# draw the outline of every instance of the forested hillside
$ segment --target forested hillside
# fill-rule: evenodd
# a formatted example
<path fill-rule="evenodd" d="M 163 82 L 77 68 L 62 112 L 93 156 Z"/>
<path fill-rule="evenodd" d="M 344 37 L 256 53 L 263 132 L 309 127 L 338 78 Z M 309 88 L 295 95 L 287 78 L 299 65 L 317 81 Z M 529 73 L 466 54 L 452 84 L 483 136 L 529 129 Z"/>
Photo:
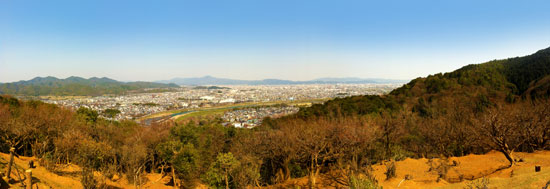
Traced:
<path fill-rule="evenodd" d="M 165 84 L 146 82 L 121 82 L 107 78 L 98 78 L 94 77 L 87 79 L 76 77 L 71 77 L 64 79 L 60 79 L 53 77 L 37 77 L 31 80 L 0 84 L 0 94 L 20 95 L 31 96 L 49 95 L 62 96 L 97 96 L 107 94 L 122 94 L 129 91 L 150 88 L 159 88 L 178 87 L 176 84 Z"/>
<path fill-rule="evenodd" d="M 511 167 L 519 160 L 513 155 L 515 151 L 530 152 L 543 149 L 550 149 L 550 104 L 548 100 L 550 83 L 550 49 L 545 49 L 529 56 L 498 60 L 476 65 L 469 65 L 450 73 L 431 75 L 425 78 L 417 78 L 386 95 L 378 96 L 358 96 L 334 99 L 323 104 L 301 109 L 297 114 L 274 120 L 267 120 L 263 128 L 286 133 L 308 133 L 295 124 L 310 126 L 306 129 L 322 130 L 329 129 L 327 137 L 311 143 L 324 147 L 320 149 L 314 149 L 311 158 L 324 158 L 320 163 L 314 161 L 313 165 L 341 164 L 337 161 L 352 161 L 352 165 L 364 160 L 371 163 L 382 160 L 397 160 L 406 157 L 418 157 L 461 156 L 472 153 L 479 154 L 498 149 L 510 162 Z M 334 141 L 328 136 L 341 136 L 331 125 L 336 124 L 339 131 L 348 129 L 349 124 L 341 123 L 340 120 L 363 120 L 362 124 L 371 129 L 371 135 L 355 136 L 371 139 L 368 144 L 357 157 L 337 158 L 332 154 L 341 143 L 341 139 Z M 280 140 L 301 145 L 304 140 L 299 137 L 293 138 L 290 134 Z M 318 120 L 331 120 L 326 124 L 317 124 Z M 278 166 L 286 167 L 284 163 Z M 306 175 L 315 175 L 313 172 Z"/>
<path fill-rule="evenodd" d="M 550 47 L 527 56 L 491 61 L 486 63 L 469 65 L 452 72 L 443 74 L 442 73 L 431 75 L 425 78 L 418 78 L 413 80 L 401 87 L 394 90 L 389 94 L 380 97 L 372 96 L 352 97 L 332 100 L 322 105 L 318 105 L 302 110 L 298 115 L 306 118 L 311 115 L 324 116 L 337 114 L 342 115 L 363 115 L 371 113 L 379 113 L 383 109 L 394 111 L 398 107 L 402 107 L 422 115 L 427 116 L 436 111 L 454 106 L 457 102 L 468 106 L 476 111 L 480 111 L 492 104 L 503 102 L 514 102 L 518 99 L 532 98 L 530 99 L 545 98 L 550 97 L 550 79 Z"/>

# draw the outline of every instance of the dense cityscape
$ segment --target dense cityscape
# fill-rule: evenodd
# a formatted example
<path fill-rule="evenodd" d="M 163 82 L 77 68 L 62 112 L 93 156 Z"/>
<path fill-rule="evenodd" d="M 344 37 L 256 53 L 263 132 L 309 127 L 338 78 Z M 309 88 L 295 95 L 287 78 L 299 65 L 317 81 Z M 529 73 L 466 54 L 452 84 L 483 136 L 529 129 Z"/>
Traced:
<path fill-rule="evenodd" d="M 222 117 L 225 126 L 229 125 L 233 126 L 237 128 L 252 128 L 261 124 L 263 119 L 264 118 L 269 117 L 274 118 L 295 113 L 299 111 L 299 107 L 291 106 L 277 106 L 273 107 L 268 107 L 250 108 L 230 111 L 226 112 Z"/>
<path fill-rule="evenodd" d="M 169 110 L 182 109 L 198 109 L 208 107 L 214 107 L 219 105 L 245 103 L 278 102 L 291 102 L 312 100 L 319 99 L 325 100 L 333 98 L 340 98 L 350 96 L 380 94 L 384 94 L 401 85 L 399 84 L 318 84 L 314 85 L 286 85 L 252 86 L 245 85 L 233 86 L 226 86 L 220 87 L 216 86 L 202 87 L 185 87 L 177 88 L 171 92 L 147 93 L 140 93 L 114 96 L 108 95 L 93 97 L 83 97 L 63 98 L 41 97 L 41 101 L 75 109 L 82 107 L 90 108 L 101 113 L 106 110 L 113 109 L 121 112 L 111 119 L 117 120 L 128 119 L 133 119 L 152 114 Z"/>

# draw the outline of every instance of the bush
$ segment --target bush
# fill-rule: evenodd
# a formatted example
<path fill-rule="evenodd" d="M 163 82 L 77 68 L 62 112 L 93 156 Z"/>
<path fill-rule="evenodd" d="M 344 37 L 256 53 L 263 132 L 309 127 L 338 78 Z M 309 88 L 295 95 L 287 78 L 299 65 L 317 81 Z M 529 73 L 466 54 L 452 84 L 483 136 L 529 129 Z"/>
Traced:
<path fill-rule="evenodd" d="M 441 179 L 445 179 L 448 171 L 451 167 L 451 165 L 446 161 L 448 160 L 439 160 L 436 162 L 433 161 L 433 159 L 428 160 L 428 161 L 430 168 L 428 171 L 429 172 L 433 171 L 437 173 L 438 176 L 437 181 L 438 183 Z"/>
<path fill-rule="evenodd" d="M 358 176 L 353 176 L 353 175 L 348 179 L 350 179 L 349 184 L 350 189 L 382 189 L 382 187 L 378 185 L 377 181 L 375 179 L 367 178 L 362 178 Z"/>
<path fill-rule="evenodd" d="M 398 145 L 391 145 L 391 152 L 392 152 L 391 156 L 393 156 L 390 158 L 396 161 L 400 161 L 406 159 L 408 157 L 412 156 L 413 154 L 409 152 L 402 147 Z"/>
<path fill-rule="evenodd" d="M 395 178 L 396 176 L 396 167 L 395 162 L 392 161 L 389 165 L 386 166 L 386 170 L 385 174 L 386 176 L 386 180 L 388 180 L 392 178 Z"/>
<path fill-rule="evenodd" d="M 93 172 L 92 170 L 85 168 L 84 168 L 81 173 L 81 183 L 83 187 L 83 188 L 88 189 L 96 189 L 97 187 L 96 182 L 97 184 L 97 182 L 94 177 Z"/>
<path fill-rule="evenodd" d="M 47 153 L 44 158 L 42 158 L 38 160 L 39 164 L 47 170 L 54 173 L 59 173 L 59 168 L 55 162 L 51 159 L 51 153 Z"/>
<path fill-rule="evenodd" d="M 289 167 L 291 174 L 291 178 L 298 178 L 307 176 L 308 172 L 307 173 L 307 169 L 301 167 L 299 164 L 295 163 L 291 163 L 289 166 Z"/>
<path fill-rule="evenodd" d="M 482 179 L 478 179 L 471 182 L 467 184 L 466 189 L 489 189 L 489 179 L 488 179 L 484 177 Z"/>

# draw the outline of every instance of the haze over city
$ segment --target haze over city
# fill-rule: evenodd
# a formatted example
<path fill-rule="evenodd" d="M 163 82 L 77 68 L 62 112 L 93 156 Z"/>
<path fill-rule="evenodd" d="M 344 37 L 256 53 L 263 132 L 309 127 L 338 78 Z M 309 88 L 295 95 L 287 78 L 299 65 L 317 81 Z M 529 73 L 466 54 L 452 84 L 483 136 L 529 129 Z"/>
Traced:
<path fill-rule="evenodd" d="M 70 76 L 93 77 L 107 77 L 123 81 L 150 81 L 165 80 L 177 77 L 201 77 L 207 75 L 224 78 L 253 80 L 270 78 L 296 80 L 309 80 L 322 77 L 351 77 L 396 79 L 407 80 L 435 73 L 452 71 L 465 65 L 514 56 L 523 56 L 546 47 L 550 39 L 549 1 L 455 1 L 383 1 L 377 2 L 353 1 L 165 1 L 152 3 L 147 1 L 2 1 L 0 5 L 0 82 L 11 82 L 31 79 L 37 76 L 54 76 L 62 79 Z"/>

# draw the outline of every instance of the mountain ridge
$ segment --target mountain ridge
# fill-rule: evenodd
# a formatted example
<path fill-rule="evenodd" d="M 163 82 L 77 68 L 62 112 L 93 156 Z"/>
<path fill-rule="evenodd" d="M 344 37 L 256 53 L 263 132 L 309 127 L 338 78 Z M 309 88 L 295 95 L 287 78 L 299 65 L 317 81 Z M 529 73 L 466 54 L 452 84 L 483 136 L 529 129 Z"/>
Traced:
<path fill-rule="evenodd" d="M 342 77 L 344 78 L 327 77 L 310 80 L 301 81 L 297 81 L 280 79 L 273 79 L 251 80 L 244 80 L 223 78 L 219 78 L 208 75 L 201 77 L 175 78 L 168 80 L 160 80 L 154 82 L 163 83 L 174 83 L 180 85 L 281 85 L 304 84 L 356 84 L 379 83 L 404 83 L 408 81 L 404 80 L 382 79 L 374 78 L 368 78 L 366 79 L 354 77 Z"/>
<path fill-rule="evenodd" d="M 71 76 L 64 79 L 60 79 L 52 76 L 48 76 L 44 77 L 36 77 L 32 79 L 0 84 L 0 94 L 20 95 L 29 96 L 55 95 L 58 96 L 96 96 L 108 94 L 122 94 L 130 91 L 151 88 L 161 88 L 180 87 L 174 83 L 169 84 L 163 84 L 159 83 L 138 81 L 134 82 L 122 82 L 105 77 L 92 77 L 87 79 L 75 76 Z"/>

